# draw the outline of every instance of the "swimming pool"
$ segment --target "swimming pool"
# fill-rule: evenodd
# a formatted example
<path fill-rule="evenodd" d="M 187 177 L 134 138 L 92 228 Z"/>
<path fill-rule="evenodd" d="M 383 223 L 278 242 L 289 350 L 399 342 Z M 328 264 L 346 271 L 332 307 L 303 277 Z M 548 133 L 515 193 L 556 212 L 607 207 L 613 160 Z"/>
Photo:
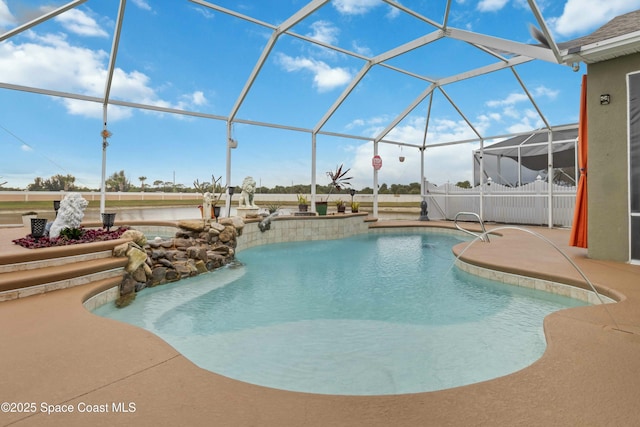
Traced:
<path fill-rule="evenodd" d="M 454 259 L 450 248 L 463 240 L 451 234 L 367 234 L 339 240 L 285 243 L 247 249 L 236 255 L 240 264 L 172 284 L 146 290 L 139 294 L 134 304 L 124 309 L 115 309 L 111 304 L 98 308 L 94 313 L 137 325 L 157 334 L 202 368 L 246 382 L 288 390 L 330 394 L 365 395 L 396 394 L 439 390 L 495 378 L 524 368 L 540 358 L 546 347 L 542 326 L 543 316 L 561 309 L 586 303 L 539 291 L 506 285 L 475 277 L 451 267 Z"/>

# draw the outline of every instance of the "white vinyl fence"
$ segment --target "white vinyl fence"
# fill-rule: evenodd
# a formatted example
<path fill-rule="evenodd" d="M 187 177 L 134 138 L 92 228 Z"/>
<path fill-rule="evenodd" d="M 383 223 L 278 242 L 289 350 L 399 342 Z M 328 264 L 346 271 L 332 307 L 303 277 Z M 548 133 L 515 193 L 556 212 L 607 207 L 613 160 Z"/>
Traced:
<path fill-rule="evenodd" d="M 458 212 L 474 212 L 482 215 L 484 221 L 515 224 L 549 225 L 549 201 L 552 200 L 552 225 L 570 227 L 572 223 L 576 196 L 576 186 L 552 185 L 550 198 L 548 183 L 541 180 L 536 181 L 519 187 L 510 187 L 498 184 L 485 184 L 481 187 L 466 189 L 450 184 L 439 186 L 426 182 L 426 198 L 428 205 L 428 214 L 430 219 L 443 219 L 452 220 Z M 481 211 L 481 197 L 482 201 L 482 214 Z"/>

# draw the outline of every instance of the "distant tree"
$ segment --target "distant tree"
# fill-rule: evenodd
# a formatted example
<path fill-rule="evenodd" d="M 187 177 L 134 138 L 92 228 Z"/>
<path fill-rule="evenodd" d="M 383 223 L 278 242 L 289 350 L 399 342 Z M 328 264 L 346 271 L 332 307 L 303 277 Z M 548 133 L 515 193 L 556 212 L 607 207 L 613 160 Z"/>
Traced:
<path fill-rule="evenodd" d="M 160 187 L 162 187 L 164 183 L 164 181 L 160 180 L 156 180 L 153 182 L 153 186 L 157 189 L 155 190 L 160 190 Z"/>
<path fill-rule="evenodd" d="M 36 177 L 33 183 L 28 185 L 27 188 L 30 191 L 71 191 L 76 189 L 75 182 L 75 177 L 69 174 L 65 176 L 57 174 L 46 180 L 40 177 Z"/>
<path fill-rule="evenodd" d="M 122 192 L 129 191 L 131 185 L 129 181 L 126 177 L 124 170 L 113 173 L 106 181 L 107 187 L 112 191 L 120 191 Z"/>
<path fill-rule="evenodd" d="M 412 182 L 414 183 L 410 183 L 409 186 L 408 193 L 411 194 L 420 194 L 421 190 L 421 186 L 419 182 Z"/>
<path fill-rule="evenodd" d="M 44 191 L 45 189 L 44 184 L 44 180 L 40 177 L 36 177 L 33 183 L 27 186 L 27 190 L 32 191 Z"/>
<path fill-rule="evenodd" d="M 370 187 L 365 187 L 358 191 L 358 193 L 365 194 L 373 194 L 373 189 Z"/>
<path fill-rule="evenodd" d="M 45 186 L 48 191 L 60 191 L 62 190 L 66 191 L 70 191 L 75 189 L 75 177 L 69 174 L 65 176 L 57 174 L 51 177 L 49 180 L 45 181 Z"/>
<path fill-rule="evenodd" d="M 141 176 L 137 178 L 140 180 L 141 184 L 141 191 L 145 192 L 144 191 L 144 185 L 145 187 L 144 181 L 148 180 L 146 176 Z"/>
<path fill-rule="evenodd" d="M 456 183 L 456 186 L 462 188 L 472 188 L 472 187 L 469 181 L 467 180 L 463 181 L 461 181 Z"/>

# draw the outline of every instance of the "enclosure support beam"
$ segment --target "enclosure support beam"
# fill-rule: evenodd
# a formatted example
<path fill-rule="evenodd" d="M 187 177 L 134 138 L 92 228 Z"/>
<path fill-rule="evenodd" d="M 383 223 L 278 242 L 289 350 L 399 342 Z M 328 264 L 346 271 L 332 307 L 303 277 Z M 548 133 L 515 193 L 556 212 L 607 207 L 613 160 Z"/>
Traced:
<path fill-rule="evenodd" d="M 485 182 L 483 178 L 484 176 L 484 140 L 480 138 L 480 177 L 479 181 L 480 185 L 480 190 L 479 211 L 479 215 L 483 222 L 485 221 L 484 210 L 484 192 Z"/>
<path fill-rule="evenodd" d="M 553 134 L 551 130 L 548 130 L 548 194 L 548 228 L 553 228 Z"/>
<path fill-rule="evenodd" d="M 373 167 L 373 217 L 378 218 L 378 170 Z M 378 149 L 379 141 L 373 141 L 374 156 L 378 155 Z"/>
<path fill-rule="evenodd" d="M 119 45 L 120 36 L 123 22 L 126 4 L 126 0 L 121 0 L 119 7 L 117 20 L 112 43 L 112 47 L 107 72 L 107 78 L 105 84 L 103 103 L 103 119 L 102 142 L 102 171 L 101 182 L 100 213 L 105 213 L 106 197 L 106 153 L 108 145 L 107 139 L 109 135 L 107 124 L 108 108 L 112 83 Z"/>
<path fill-rule="evenodd" d="M 312 133 L 311 148 L 311 212 L 316 212 L 316 167 L 317 169 L 316 162 L 316 157 L 317 145 L 316 140 L 317 136 L 315 132 Z"/>

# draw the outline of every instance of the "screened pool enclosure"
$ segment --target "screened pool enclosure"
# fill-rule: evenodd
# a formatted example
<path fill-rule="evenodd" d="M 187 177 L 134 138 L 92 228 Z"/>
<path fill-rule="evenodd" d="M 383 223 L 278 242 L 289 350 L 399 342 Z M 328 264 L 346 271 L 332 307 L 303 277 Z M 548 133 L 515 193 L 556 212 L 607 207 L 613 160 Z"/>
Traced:
<path fill-rule="evenodd" d="M 235 171 L 248 156 L 243 150 L 249 143 L 251 130 L 292 132 L 308 152 L 307 176 L 312 185 L 311 203 L 316 201 L 315 189 L 326 169 L 320 155 L 328 159 L 337 142 L 357 145 L 369 157 L 369 165 L 346 165 L 369 176 L 374 193 L 373 215 L 378 213 L 377 191 L 380 171 L 371 167 L 370 158 L 394 147 L 406 153 L 416 181 L 426 182 L 435 169 L 428 158 L 446 157 L 458 145 L 473 153 L 475 166 L 468 169 L 481 189 L 490 181 L 514 186 L 535 180 L 539 174 L 544 178 L 575 180 L 575 138 L 571 129 L 559 128 L 544 110 L 554 108 L 553 97 L 543 90 L 545 78 L 577 82 L 572 92 L 579 93 L 578 64 L 565 59 L 570 55 L 558 46 L 536 0 L 520 2 L 517 12 L 524 25 L 515 32 L 493 23 L 502 13 L 478 13 L 474 6 L 451 0 L 422 2 L 322 0 L 278 2 L 277 12 L 268 2 L 248 2 L 244 6 L 234 1 L 174 0 L 167 2 L 77 0 L 66 2 L 35 2 L 30 14 L 1 26 L 0 45 L 7 56 L 32 43 L 46 43 L 42 34 L 58 31 L 69 44 L 74 35 L 71 27 L 58 28 L 53 25 L 89 16 L 97 22 L 108 22 L 102 38 L 81 48 L 101 52 L 103 63 L 86 87 L 76 81 L 62 88 L 58 82 L 47 81 L 45 68 L 37 79 L 0 71 L 0 89 L 58 98 L 69 104 L 102 108 L 102 119 L 96 122 L 95 140 L 84 150 L 102 150 L 102 194 L 105 190 L 106 165 L 113 121 L 120 120 L 123 108 L 206 120 L 215 125 L 215 138 L 224 140 L 224 145 L 206 149 L 224 160 L 226 185 L 233 185 Z M 151 8 L 155 15 L 175 16 L 175 27 L 149 28 L 149 47 L 155 43 L 169 45 L 162 53 L 162 67 L 186 70 L 174 73 L 185 81 L 199 76 L 198 86 L 223 93 L 214 108 L 205 102 L 162 102 L 124 87 L 130 60 L 146 52 L 132 50 L 135 27 L 147 27 Z M 491 99 L 499 94 L 499 83 L 509 87 L 498 95 L 507 99 L 514 92 L 527 107 L 527 121 L 521 118 L 516 136 L 493 115 L 475 112 L 478 102 L 494 109 Z M 178 31 L 178 14 L 194 11 L 203 19 Z M 307 94 L 289 82 L 301 78 L 300 70 L 314 74 Z M 206 49 L 191 55 L 189 37 L 205 43 Z M 370 127 L 361 115 L 364 105 L 378 108 L 370 115 Z M 269 151 L 271 141 L 260 141 L 251 149 Z M 72 53 L 54 67 L 73 67 Z M 237 61 L 225 56 L 239 50 L 244 54 Z M 296 106 L 295 113 L 280 111 L 283 105 Z M 473 100 L 469 93 L 483 94 L 485 101 Z M 456 123 L 456 130 L 442 130 L 445 123 Z M 544 63 L 544 72 L 529 67 Z M 229 24 L 228 31 L 217 31 L 221 24 Z M 572 116 L 577 118 L 578 97 Z M 544 141 L 552 130 L 553 142 Z M 69 79 L 77 78 L 75 71 L 68 73 Z"/>

